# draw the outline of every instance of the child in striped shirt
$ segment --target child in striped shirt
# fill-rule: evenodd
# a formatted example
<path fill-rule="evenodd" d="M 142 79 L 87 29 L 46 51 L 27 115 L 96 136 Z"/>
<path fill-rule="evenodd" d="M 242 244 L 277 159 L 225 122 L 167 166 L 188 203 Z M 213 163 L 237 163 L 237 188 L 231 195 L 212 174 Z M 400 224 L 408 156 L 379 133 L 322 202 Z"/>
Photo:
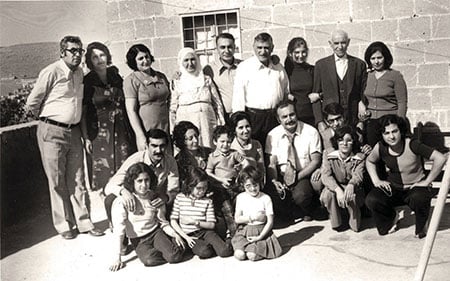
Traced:
<path fill-rule="evenodd" d="M 216 221 L 214 210 L 213 201 L 205 196 L 208 189 L 208 175 L 200 168 L 196 167 L 192 167 L 189 171 L 186 179 L 182 188 L 182 192 L 177 195 L 175 199 L 171 215 L 171 225 L 175 230 L 185 241 L 191 249 L 193 253 L 202 259 L 211 257 L 216 254 L 222 257 L 226 257 L 231 256 L 233 252 L 230 241 L 224 242 L 214 230 Z"/>

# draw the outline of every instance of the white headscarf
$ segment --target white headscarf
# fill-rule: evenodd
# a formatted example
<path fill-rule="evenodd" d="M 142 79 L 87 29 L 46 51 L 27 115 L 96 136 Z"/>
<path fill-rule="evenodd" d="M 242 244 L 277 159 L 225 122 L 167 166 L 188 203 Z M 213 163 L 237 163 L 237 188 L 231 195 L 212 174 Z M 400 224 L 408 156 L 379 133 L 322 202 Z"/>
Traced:
<path fill-rule="evenodd" d="M 179 79 L 178 84 L 180 88 L 183 92 L 197 92 L 199 88 L 205 86 L 205 81 L 199 57 L 196 54 L 194 49 L 185 47 L 180 50 L 178 54 L 178 59 L 179 71 L 182 73 Z M 196 62 L 196 69 L 194 73 L 189 73 L 185 68 L 182 63 L 184 59 L 188 54 L 193 54 L 195 58 Z"/>

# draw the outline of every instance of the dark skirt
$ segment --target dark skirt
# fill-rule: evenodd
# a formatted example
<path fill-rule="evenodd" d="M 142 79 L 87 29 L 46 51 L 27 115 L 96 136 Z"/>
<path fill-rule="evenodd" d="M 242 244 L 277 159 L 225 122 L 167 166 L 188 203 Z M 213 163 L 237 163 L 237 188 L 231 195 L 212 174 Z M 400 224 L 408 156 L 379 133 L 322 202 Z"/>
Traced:
<path fill-rule="evenodd" d="M 260 225 L 240 225 L 235 235 L 232 239 L 232 245 L 234 250 L 241 250 L 245 252 L 252 252 L 262 257 L 267 259 L 271 259 L 279 257 L 282 253 L 282 249 L 277 238 L 271 230 L 268 234 L 264 239 L 253 243 L 248 241 L 246 237 L 257 236 L 262 232 L 264 227 L 264 223 Z"/>

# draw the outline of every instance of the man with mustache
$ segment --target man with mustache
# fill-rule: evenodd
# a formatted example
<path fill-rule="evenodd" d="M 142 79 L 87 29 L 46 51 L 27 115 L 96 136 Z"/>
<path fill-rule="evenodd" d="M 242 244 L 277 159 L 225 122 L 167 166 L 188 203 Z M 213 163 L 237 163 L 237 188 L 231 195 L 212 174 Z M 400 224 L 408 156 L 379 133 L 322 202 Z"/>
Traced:
<path fill-rule="evenodd" d="M 266 152 L 269 156 L 269 163 L 267 171 L 269 187 L 268 193 L 272 195 L 275 211 L 285 219 L 290 218 L 291 215 L 297 216 L 299 210 L 305 221 L 312 221 L 313 201 L 318 201 L 310 182 L 310 175 L 321 165 L 321 154 L 322 150 L 320 136 L 317 130 L 313 127 L 298 120 L 296 115 L 294 102 L 288 101 L 283 101 L 276 108 L 277 118 L 280 124 L 269 132 L 266 142 Z M 275 190 L 281 197 L 276 196 Z"/>
<path fill-rule="evenodd" d="M 81 39 L 77 36 L 65 36 L 60 42 L 60 60 L 49 65 L 41 71 L 32 91 L 27 99 L 26 108 L 40 120 L 37 130 L 37 139 L 44 170 L 47 176 L 51 202 L 53 225 L 63 239 L 72 239 L 76 237 L 77 232 L 90 234 L 94 236 L 100 236 L 104 233 L 95 228 L 90 218 L 86 202 L 87 192 L 84 179 L 83 158 L 80 123 L 82 111 L 83 87 L 83 72 L 80 66 L 83 51 Z"/>
<path fill-rule="evenodd" d="M 232 107 L 232 112 L 243 111 L 248 112 L 252 126 L 252 137 L 264 145 L 266 139 L 267 133 L 277 125 L 274 109 L 278 103 L 287 97 L 289 92 L 289 83 L 287 74 L 282 65 L 273 61 L 272 53 L 274 47 L 273 40 L 270 34 L 266 33 L 260 33 L 254 39 L 253 47 L 254 51 L 254 56 L 240 63 L 237 69 L 234 84 Z"/>
<path fill-rule="evenodd" d="M 105 206 L 109 219 L 112 203 L 117 196 L 124 201 L 124 205 L 129 211 L 133 211 L 135 207 L 135 203 L 132 195 L 123 185 L 126 172 L 131 165 L 139 162 L 143 162 L 151 167 L 158 179 L 158 184 L 155 190 L 159 197 L 152 201 L 153 206 L 158 207 L 164 203 L 170 206 L 179 190 L 179 175 L 176 160 L 165 152 L 167 148 L 169 141 L 167 134 L 162 129 L 150 129 L 146 134 L 147 144 L 145 150 L 136 152 L 127 159 L 107 184 L 104 191 L 107 196 L 105 199 Z"/>
<path fill-rule="evenodd" d="M 226 114 L 226 121 L 232 112 L 232 101 L 234 80 L 237 67 L 241 60 L 234 57 L 235 49 L 236 49 L 234 36 L 229 33 L 221 33 L 216 38 L 216 43 L 217 53 L 219 57 L 214 61 L 204 67 L 203 72 L 207 75 L 212 78 L 216 86 L 222 100 Z"/>

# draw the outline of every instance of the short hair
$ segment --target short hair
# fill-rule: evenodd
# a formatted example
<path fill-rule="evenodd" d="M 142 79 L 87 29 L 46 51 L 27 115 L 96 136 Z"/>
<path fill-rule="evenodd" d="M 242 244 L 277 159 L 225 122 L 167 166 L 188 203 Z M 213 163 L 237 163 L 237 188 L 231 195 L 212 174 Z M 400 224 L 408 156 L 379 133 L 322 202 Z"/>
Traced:
<path fill-rule="evenodd" d="M 143 173 L 147 173 L 150 179 L 150 189 L 152 189 L 156 188 L 158 180 L 153 170 L 146 164 L 142 162 L 138 162 L 130 166 L 127 170 L 125 174 L 124 183 L 123 181 L 124 188 L 126 188 L 129 192 L 133 193 L 135 190 L 134 184 L 134 180 L 138 178 L 139 174 Z"/>
<path fill-rule="evenodd" d="M 371 43 L 366 50 L 365 53 L 364 57 L 369 69 L 373 67 L 370 61 L 370 57 L 376 52 L 378 51 L 383 55 L 384 59 L 384 68 L 389 70 L 393 62 L 393 57 L 390 51 L 386 45 L 382 42 L 381 41 L 377 41 L 372 43 Z"/>
<path fill-rule="evenodd" d="M 215 127 L 213 131 L 213 136 L 212 136 L 214 141 L 217 141 L 221 134 L 227 134 L 228 138 L 231 139 L 232 139 L 234 135 L 232 131 L 229 126 L 225 125 L 219 125 Z"/>
<path fill-rule="evenodd" d="M 230 121 L 230 126 L 233 132 L 235 131 L 238 124 L 240 120 L 246 120 L 249 122 L 250 126 L 252 126 L 249 114 L 243 111 L 237 111 L 231 115 L 229 119 Z"/>
<path fill-rule="evenodd" d="M 273 40 L 271 35 L 265 32 L 261 33 L 260 33 L 254 37 L 254 42 L 269 42 L 272 46 L 273 44 Z"/>
<path fill-rule="evenodd" d="M 192 191 L 200 182 L 204 181 L 208 181 L 209 178 L 206 172 L 202 169 L 198 167 L 190 166 L 189 165 L 188 172 L 186 178 L 183 183 L 182 187 L 181 192 L 187 196 L 192 193 Z"/>
<path fill-rule="evenodd" d="M 332 41 L 333 37 L 338 34 L 340 34 L 344 35 L 347 40 L 349 40 L 349 37 L 347 32 L 341 29 L 337 29 L 331 32 L 330 41 Z"/>
<path fill-rule="evenodd" d="M 385 131 L 386 127 L 392 124 L 396 124 L 398 127 L 403 141 L 406 137 L 408 132 L 408 128 L 407 121 L 403 118 L 397 115 L 393 114 L 383 115 L 379 120 L 380 125 L 381 129 L 380 131 L 381 135 L 380 138 L 382 143 L 387 146 L 387 144 L 384 140 L 382 136 L 382 135 Z"/>
<path fill-rule="evenodd" d="M 151 53 L 149 48 L 143 44 L 136 44 L 131 46 L 127 52 L 126 57 L 126 62 L 127 64 L 132 70 L 137 71 L 138 69 L 136 61 L 136 57 L 139 52 L 143 52 L 149 54 L 149 57 L 152 63 L 155 61 L 154 57 Z"/>
<path fill-rule="evenodd" d="M 199 136 L 199 130 L 194 124 L 189 121 L 181 121 L 177 124 L 176 124 L 173 130 L 173 141 L 176 146 L 180 149 L 182 150 L 186 147 L 185 142 L 185 135 L 186 133 L 189 129 L 193 129 Z"/>
<path fill-rule="evenodd" d="M 343 139 L 343 138 L 346 134 L 350 134 L 353 140 L 352 149 L 353 152 L 355 153 L 359 151 L 360 146 L 357 133 L 356 132 L 353 128 L 347 125 L 345 125 L 341 127 L 336 129 L 334 136 L 330 138 L 332 146 L 336 150 L 338 150 L 338 142 Z"/>
<path fill-rule="evenodd" d="M 248 165 L 242 169 L 237 178 L 237 182 L 243 187 L 244 183 L 249 179 L 257 183 L 262 184 L 263 180 L 263 175 L 260 170 L 255 167 L 252 165 Z"/>
<path fill-rule="evenodd" d="M 164 131 L 160 129 L 151 129 L 147 131 L 145 135 L 148 144 L 150 139 L 150 138 L 157 139 L 164 139 L 166 144 L 170 143 L 169 142 L 169 139 L 167 133 Z"/>
<path fill-rule="evenodd" d="M 291 106 L 293 107 L 296 114 L 297 115 L 296 109 L 295 102 L 288 99 L 285 99 L 278 103 L 275 108 L 275 113 L 278 120 L 278 110 L 282 109 L 283 108 L 287 108 L 285 107 Z"/>
<path fill-rule="evenodd" d="M 87 49 L 85 54 L 85 58 L 86 66 L 91 70 L 93 70 L 94 67 L 91 58 L 92 54 L 94 49 L 97 49 L 103 52 L 104 52 L 107 57 L 107 65 L 109 65 L 112 63 L 112 59 L 111 54 L 107 46 L 99 42 L 93 42 L 89 44 L 88 43 Z"/>
<path fill-rule="evenodd" d="M 72 43 L 79 44 L 81 48 L 82 46 L 82 42 L 79 36 L 75 36 L 69 35 L 63 37 L 60 42 L 60 52 L 62 53 L 66 49 L 69 42 Z"/>
<path fill-rule="evenodd" d="M 224 33 L 220 33 L 216 38 L 216 45 L 217 47 L 218 40 L 221 39 L 229 39 L 233 41 L 233 43 L 235 43 L 235 39 L 233 35 L 230 33 L 226 33 L 226 32 Z"/>
<path fill-rule="evenodd" d="M 342 115 L 344 118 L 344 110 L 342 106 L 338 103 L 334 102 L 333 103 L 327 104 L 323 109 L 325 120 L 327 119 L 329 115 Z"/>

